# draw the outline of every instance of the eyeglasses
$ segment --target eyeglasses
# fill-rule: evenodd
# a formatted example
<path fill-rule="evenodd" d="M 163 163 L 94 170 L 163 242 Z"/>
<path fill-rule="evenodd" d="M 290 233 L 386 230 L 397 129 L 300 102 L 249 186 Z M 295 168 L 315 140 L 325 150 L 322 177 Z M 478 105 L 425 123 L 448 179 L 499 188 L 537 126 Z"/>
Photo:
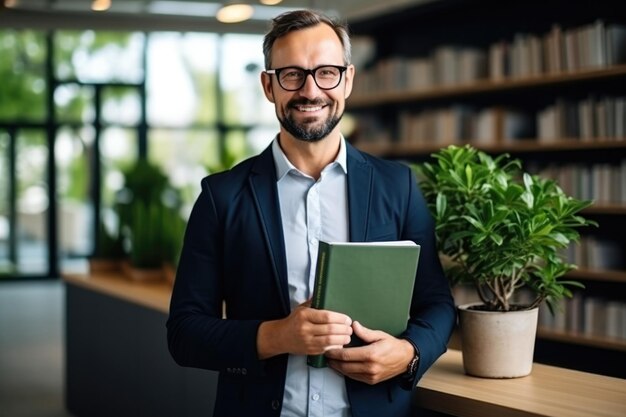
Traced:
<path fill-rule="evenodd" d="M 347 66 L 325 65 L 310 69 L 306 69 L 298 67 L 287 67 L 265 70 L 266 74 L 275 74 L 279 84 L 284 90 L 291 91 L 296 91 L 302 88 L 306 81 L 307 76 L 310 74 L 318 87 L 324 90 L 330 90 L 336 88 L 341 81 L 342 75 L 346 70 Z"/>

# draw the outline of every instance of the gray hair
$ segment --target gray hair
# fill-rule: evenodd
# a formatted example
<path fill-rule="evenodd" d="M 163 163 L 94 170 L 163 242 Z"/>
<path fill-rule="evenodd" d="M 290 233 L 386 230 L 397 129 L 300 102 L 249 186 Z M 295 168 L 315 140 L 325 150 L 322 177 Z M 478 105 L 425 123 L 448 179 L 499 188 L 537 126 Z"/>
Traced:
<path fill-rule="evenodd" d="M 298 10 L 281 14 L 273 19 L 270 30 L 264 37 L 263 46 L 264 60 L 266 69 L 271 69 L 271 54 L 274 42 L 279 38 L 295 31 L 315 26 L 322 23 L 331 27 L 335 32 L 342 43 L 344 54 L 344 65 L 349 65 L 351 61 L 351 45 L 348 28 L 347 24 L 333 19 L 319 12 L 308 10 Z"/>

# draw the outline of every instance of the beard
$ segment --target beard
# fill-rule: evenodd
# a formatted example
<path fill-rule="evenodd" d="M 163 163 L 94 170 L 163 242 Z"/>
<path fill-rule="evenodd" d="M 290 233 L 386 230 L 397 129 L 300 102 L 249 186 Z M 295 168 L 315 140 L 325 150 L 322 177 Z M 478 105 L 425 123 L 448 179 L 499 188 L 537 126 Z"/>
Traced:
<path fill-rule="evenodd" d="M 278 119 L 282 127 L 296 139 L 307 142 L 316 142 L 321 140 L 330 134 L 330 133 L 338 124 L 344 114 L 335 115 L 331 115 L 318 126 L 314 126 L 308 123 L 299 123 L 294 120 L 292 113 L 288 111 L 283 119 L 278 115 Z M 292 100 L 287 105 L 287 109 L 295 109 L 297 105 L 326 105 L 330 103 L 319 100 L 315 101 L 305 100 Z"/>

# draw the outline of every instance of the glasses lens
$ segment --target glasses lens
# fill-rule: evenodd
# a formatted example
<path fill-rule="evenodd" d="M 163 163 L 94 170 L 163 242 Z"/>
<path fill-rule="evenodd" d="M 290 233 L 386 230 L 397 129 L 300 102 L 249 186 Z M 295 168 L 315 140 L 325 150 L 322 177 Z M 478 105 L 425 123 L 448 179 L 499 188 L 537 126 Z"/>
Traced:
<path fill-rule="evenodd" d="M 305 78 L 306 74 L 302 69 L 296 68 L 285 68 L 280 71 L 278 78 L 280 84 L 284 89 L 289 90 L 297 90 L 301 88 L 304 83 Z"/>
<path fill-rule="evenodd" d="M 335 87 L 339 84 L 341 77 L 342 73 L 340 69 L 335 67 L 329 66 L 324 66 L 316 69 L 315 74 L 315 80 L 318 86 L 323 89 L 331 89 Z"/>

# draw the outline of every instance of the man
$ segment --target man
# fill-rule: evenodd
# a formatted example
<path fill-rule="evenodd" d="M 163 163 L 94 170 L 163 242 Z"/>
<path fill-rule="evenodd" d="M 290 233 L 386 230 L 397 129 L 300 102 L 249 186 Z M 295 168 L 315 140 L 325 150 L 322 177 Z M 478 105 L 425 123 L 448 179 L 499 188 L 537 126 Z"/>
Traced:
<path fill-rule="evenodd" d="M 226 172 L 212 175 L 202 180 L 202 191 L 191 214 L 176 280 L 167 327 L 170 352 L 180 365 L 220 371 L 214 416 L 409 416 L 413 388 L 423 373 L 444 351 L 455 320 L 454 305 L 435 250 L 433 223 L 410 170 L 401 164 L 381 160 L 362 153 L 346 143 L 338 128 L 356 71 L 350 63 L 350 41 L 345 27 L 311 11 L 294 11 L 277 17 L 264 41 L 265 65 L 261 80 L 266 98 L 273 103 L 282 128 L 268 149 Z M 346 241 L 377 241 L 411 239 L 422 246 L 407 330 L 398 338 L 374 329 L 367 329 L 342 313 L 309 308 L 319 240 Z M 325 353 L 331 367 L 320 369 L 306 367 L 306 355 Z M 344 348 L 353 334 L 367 343 L 364 347 Z"/>

